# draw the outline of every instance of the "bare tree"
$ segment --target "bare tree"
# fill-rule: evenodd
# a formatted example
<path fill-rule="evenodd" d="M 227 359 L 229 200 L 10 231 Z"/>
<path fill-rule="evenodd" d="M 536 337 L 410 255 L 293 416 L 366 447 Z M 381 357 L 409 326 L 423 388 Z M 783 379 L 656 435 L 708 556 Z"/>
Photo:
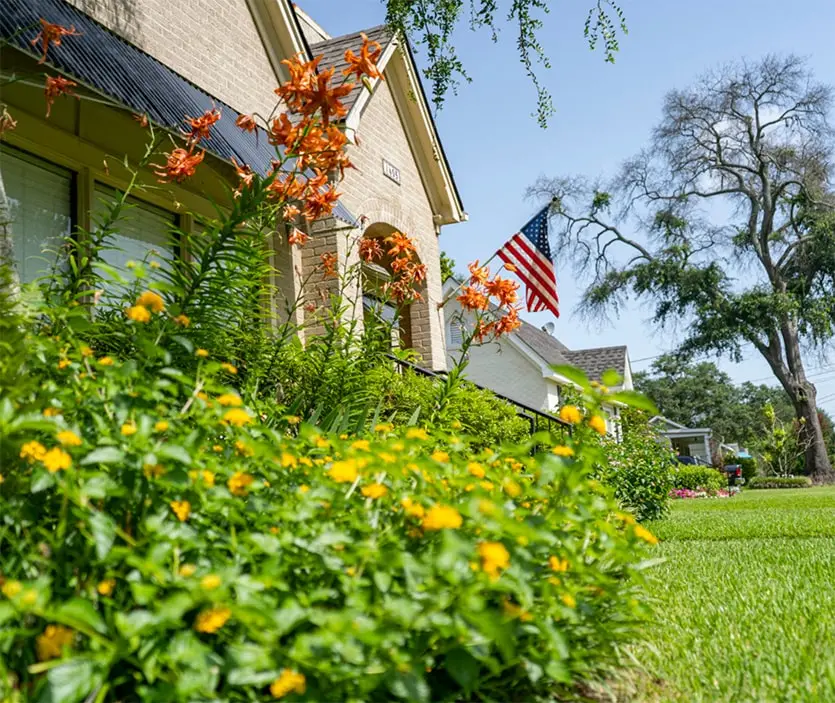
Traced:
<path fill-rule="evenodd" d="M 690 89 L 671 91 L 664 101 L 662 117 L 647 148 L 626 163 L 610 183 L 595 183 L 583 178 L 540 179 L 529 191 L 534 197 L 553 199 L 553 217 L 558 226 L 558 250 L 592 279 L 582 301 L 586 312 L 599 313 L 621 304 L 631 294 L 654 302 L 654 318 L 657 323 L 690 322 L 680 352 L 725 354 L 739 361 L 743 344 L 750 343 L 760 352 L 789 396 L 803 428 L 806 470 L 820 481 L 834 478 L 817 415 L 815 386 L 807 379 L 800 349 L 824 346 L 835 335 L 835 202 L 830 189 L 833 172 L 830 87 L 817 83 L 800 58 L 769 56 L 758 62 L 734 64 L 707 74 Z"/>

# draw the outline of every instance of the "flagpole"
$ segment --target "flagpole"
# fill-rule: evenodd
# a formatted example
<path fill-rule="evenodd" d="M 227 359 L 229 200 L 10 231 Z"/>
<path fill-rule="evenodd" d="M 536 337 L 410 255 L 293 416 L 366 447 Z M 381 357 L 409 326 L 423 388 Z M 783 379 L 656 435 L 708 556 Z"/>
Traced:
<path fill-rule="evenodd" d="M 449 301 L 462 287 L 466 285 L 468 279 L 466 278 L 444 298 L 443 298 L 441 302 L 437 304 L 438 309 L 443 308 Z M 480 267 L 484 267 L 488 266 L 491 261 L 496 258 L 500 250 L 498 250 L 488 258 Z"/>

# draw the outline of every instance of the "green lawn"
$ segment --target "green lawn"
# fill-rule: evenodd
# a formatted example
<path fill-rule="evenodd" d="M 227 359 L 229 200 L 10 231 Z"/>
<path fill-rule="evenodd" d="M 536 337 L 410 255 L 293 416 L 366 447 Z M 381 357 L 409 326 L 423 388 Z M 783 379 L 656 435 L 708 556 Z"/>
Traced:
<path fill-rule="evenodd" d="M 655 550 L 667 561 L 656 568 L 652 592 L 658 603 L 658 619 L 649 632 L 648 643 L 638 648 L 635 655 L 648 672 L 638 700 L 679 701 L 745 701 L 768 702 L 835 701 L 835 487 L 790 490 L 748 491 L 731 499 L 700 499 L 675 502 L 670 517 L 651 526 L 662 541 Z"/>

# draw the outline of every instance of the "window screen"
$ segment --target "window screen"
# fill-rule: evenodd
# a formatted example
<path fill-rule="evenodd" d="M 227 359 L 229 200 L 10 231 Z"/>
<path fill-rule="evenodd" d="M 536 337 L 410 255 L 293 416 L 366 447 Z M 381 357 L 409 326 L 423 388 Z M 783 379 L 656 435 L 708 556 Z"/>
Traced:
<path fill-rule="evenodd" d="M 14 260 L 21 282 L 29 282 L 49 272 L 55 260 L 59 248 L 72 229 L 72 196 L 73 176 L 72 172 L 27 154 L 4 146 L 0 151 L 0 170 L 10 209 Z"/>
<path fill-rule="evenodd" d="M 130 206 L 115 226 L 115 233 L 109 238 L 108 247 L 102 254 L 103 261 L 117 269 L 130 281 L 126 265 L 128 261 L 140 262 L 146 259 L 171 259 L 175 254 L 171 241 L 170 229 L 177 224 L 177 215 L 131 198 L 128 202 Z M 117 191 L 96 183 L 94 194 L 95 201 L 93 222 L 95 227 L 106 217 L 111 205 L 120 195 Z M 153 278 L 153 269 L 148 269 L 149 277 Z M 152 250 L 157 253 L 148 257 Z"/>
<path fill-rule="evenodd" d="M 456 321 L 452 321 L 449 326 L 449 336 L 448 345 L 457 347 L 461 345 L 463 341 L 463 329 L 461 323 Z"/>

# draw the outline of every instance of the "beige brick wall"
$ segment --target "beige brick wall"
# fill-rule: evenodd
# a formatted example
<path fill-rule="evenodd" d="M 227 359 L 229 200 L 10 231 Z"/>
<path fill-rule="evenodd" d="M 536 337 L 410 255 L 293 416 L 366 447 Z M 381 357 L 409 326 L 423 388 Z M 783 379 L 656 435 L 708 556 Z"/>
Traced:
<path fill-rule="evenodd" d="M 269 114 L 275 103 L 274 89 L 278 83 L 245 0 L 68 0 L 74 5 L 116 33 L 145 51 L 202 89 L 226 103 L 239 112 Z"/>
<path fill-rule="evenodd" d="M 366 218 L 366 226 L 384 222 L 415 239 L 419 258 L 427 267 L 426 293 L 423 301 L 411 305 L 412 344 L 429 367 L 440 370 L 446 366 L 443 312 L 437 305 L 442 296 L 438 238 L 435 229 L 432 210 L 404 129 L 387 83 L 382 82 L 367 105 L 358 130 L 359 146 L 350 148 L 350 157 L 356 168 L 348 170 L 340 187 L 343 202 L 354 216 Z M 383 174 L 383 157 L 400 170 L 401 180 L 400 186 Z"/>

